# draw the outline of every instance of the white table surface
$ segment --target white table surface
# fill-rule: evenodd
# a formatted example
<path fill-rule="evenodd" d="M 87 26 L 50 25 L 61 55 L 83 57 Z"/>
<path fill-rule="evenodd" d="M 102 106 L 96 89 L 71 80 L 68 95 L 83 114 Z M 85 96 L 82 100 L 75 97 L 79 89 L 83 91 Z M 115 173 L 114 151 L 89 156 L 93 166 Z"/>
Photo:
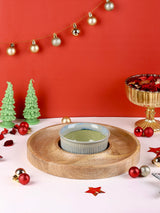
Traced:
<path fill-rule="evenodd" d="M 122 175 L 105 179 L 87 180 L 80 180 L 57 177 L 43 172 L 34 167 L 27 159 L 27 140 L 31 134 L 40 129 L 48 126 L 61 123 L 61 118 L 55 118 L 51 119 L 41 119 L 40 124 L 32 126 L 32 133 L 22 136 L 17 133 L 16 135 L 7 134 L 5 138 L 0 141 L 0 153 L 3 157 L 0 161 L 0 213 L 83 213 L 81 212 L 90 213 L 112 213 L 116 212 L 121 213 L 147 213 L 151 212 L 156 213 L 160 213 L 160 181 L 151 175 L 141 178 L 132 178 L 126 173 Z M 140 161 L 137 166 L 147 165 L 150 166 L 152 172 L 160 173 L 160 168 L 152 164 L 151 160 L 154 158 L 155 154 L 147 152 L 150 147 L 160 147 L 160 133 L 155 133 L 151 138 L 139 137 L 140 145 L 141 143 Z M 100 117 L 82 118 L 71 118 L 73 122 L 95 122 L 107 124 L 122 128 L 133 133 L 135 120 L 136 122 L 138 118 L 106 117 Z M 12 180 L 15 170 L 20 167 L 25 169 L 31 178 L 30 183 L 26 185 L 22 185 Z M 88 190 L 88 187 L 99 187 L 99 185 L 104 192 L 95 196 L 84 192 Z M 11 138 L 15 144 L 10 147 L 4 147 L 3 143 Z M 17 119 L 17 123 L 21 121 Z"/>

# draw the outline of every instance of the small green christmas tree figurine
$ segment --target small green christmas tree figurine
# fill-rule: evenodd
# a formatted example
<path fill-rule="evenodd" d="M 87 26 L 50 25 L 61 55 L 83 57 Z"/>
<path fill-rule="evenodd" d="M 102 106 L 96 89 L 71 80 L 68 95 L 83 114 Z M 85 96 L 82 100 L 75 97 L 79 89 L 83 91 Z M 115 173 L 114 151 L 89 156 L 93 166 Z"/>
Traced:
<path fill-rule="evenodd" d="M 0 123 L 0 127 L 11 128 L 15 125 L 14 124 L 12 121 L 16 119 L 15 114 L 16 116 L 16 113 L 14 109 L 15 107 L 14 105 L 15 101 L 13 95 L 14 97 L 13 86 L 10 82 L 7 82 L 8 86 L 5 92 L 5 96 L 2 101 L 2 105 L 0 115 L 0 119 L 3 121 Z"/>
<path fill-rule="evenodd" d="M 40 115 L 40 114 L 37 101 L 38 101 L 37 97 L 35 93 L 35 89 L 34 89 L 32 81 L 34 80 L 31 79 L 29 83 L 27 94 L 26 98 L 25 99 L 25 108 L 23 112 L 23 115 L 26 120 L 27 123 L 31 125 L 34 125 L 39 123 L 39 119 L 37 119 Z"/>

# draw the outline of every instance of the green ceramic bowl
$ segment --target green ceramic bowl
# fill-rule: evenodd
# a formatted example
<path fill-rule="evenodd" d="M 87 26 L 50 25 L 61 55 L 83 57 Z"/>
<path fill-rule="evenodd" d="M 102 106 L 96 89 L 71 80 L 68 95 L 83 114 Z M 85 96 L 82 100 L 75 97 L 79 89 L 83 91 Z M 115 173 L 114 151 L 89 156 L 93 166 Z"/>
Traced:
<path fill-rule="evenodd" d="M 105 127 L 101 125 L 92 123 L 72 123 L 74 124 L 69 124 L 63 127 L 60 131 L 60 145 L 63 150 L 73 153 L 80 154 L 91 154 L 98 153 L 103 151 L 107 148 L 108 144 L 108 139 L 110 135 L 110 134 L 109 130 Z"/>

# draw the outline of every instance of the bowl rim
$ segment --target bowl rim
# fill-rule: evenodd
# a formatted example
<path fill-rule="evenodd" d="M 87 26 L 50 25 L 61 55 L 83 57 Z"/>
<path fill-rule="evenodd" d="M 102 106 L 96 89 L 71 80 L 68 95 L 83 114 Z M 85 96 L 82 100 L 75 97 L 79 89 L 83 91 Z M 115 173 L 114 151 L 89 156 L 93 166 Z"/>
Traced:
<path fill-rule="evenodd" d="M 146 75 L 151 76 L 156 76 L 160 77 L 160 75 L 158 74 L 149 74 L 145 73 L 147 74 L 138 74 L 129 76 L 125 81 L 125 85 L 130 88 L 134 90 L 136 90 L 140 92 L 151 93 L 159 93 L 159 91 L 150 91 L 140 90 L 136 88 L 134 88 L 128 85 L 127 81 L 131 78 L 135 77 L 148 76 Z"/>
<path fill-rule="evenodd" d="M 110 137 L 110 131 L 107 129 L 109 128 L 107 128 L 102 125 L 94 123 L 88 122 L 80 122 L 76 123 L 71 123 L 67 125 L 66 125 L 60 129 L 59 134 L 61 139 L 62 138 L 66 140 L 71 143 L 78 144 L 92 144 L 99 143 L 105 141 L 105 139 Z M 94 141 L 82 141 L 72 140 L 67 138 L 61 134 L 61 130 L 65 127 L 70 126 L 68 125 L 72 125 L 73 124 L 94 124 L 94 125 L 103 127 L 103 129 L 107 130 L 107 135 L 104 136 L 106 137 L 100 140 Z M 92 130 L 95 131 L 97 130 Z M 108 144 L 108 139 L 107 142 Z"/>

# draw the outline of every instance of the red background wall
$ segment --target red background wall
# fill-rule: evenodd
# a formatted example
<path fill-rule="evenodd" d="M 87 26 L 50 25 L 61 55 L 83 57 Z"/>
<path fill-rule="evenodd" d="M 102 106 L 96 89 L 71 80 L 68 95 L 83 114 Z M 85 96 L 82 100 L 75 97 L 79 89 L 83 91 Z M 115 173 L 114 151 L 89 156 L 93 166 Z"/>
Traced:
<path fill-rule="evenodd" d="M 110 12 L 105 11 L 103 5 L 98 8 L 94 13 L 98 20 L 98 24 L 90 27 L 84 19 L 79 25 L 82 32 L 78 38 L 71 35 L 71 28 L 59 34 L 63 42 L 60 47 L 52 47 L 50 38 L 39 40 L 40 51 L 38 54 L 34 54 L 29 51 L 30 41 L 37 38 L 45 36 L 54 32 L 60 31 L 65 27 L 75 22 L 84 15 L 85 15 L 100 2 L 96 0 L 83 0 L 79 1 L 71 0 L 65 1 L 45 0 L 29 0 L 25 1 L 17 0 L 12 1 L 0 0 L 0 24 L 1 28 L 0 33 L 0 101 L 3 97 L 7 86 L 6 81 L 10 81 L 13 83 L 16 105 L 17 117 L 21 117 L 24 106 L 24 101 L 29 81 L 32 77 L 35 81 L 34 85 L 39 102 L 42 117 L 82 116 L 145 116 L 144 109 L 130 103 L 126 97 L 124 83 L 125 79 L 130 75 L 146 73 L 159 73 L 160 67 L 160 14 L 159 12 L 160 2 L 156 0 L 153 2 L 144 0 L 138 1 L 119 0 L 115 2 L 115 9 Z M 17 52 L 16 56 L 8 56 L 5 51 L 10 42 L 16 42 Z M 30 40 L 28 43 L 18 42 L 24 40 Z M 157 108 L 157 116 L 160 116 L 160 110 Z"/>

